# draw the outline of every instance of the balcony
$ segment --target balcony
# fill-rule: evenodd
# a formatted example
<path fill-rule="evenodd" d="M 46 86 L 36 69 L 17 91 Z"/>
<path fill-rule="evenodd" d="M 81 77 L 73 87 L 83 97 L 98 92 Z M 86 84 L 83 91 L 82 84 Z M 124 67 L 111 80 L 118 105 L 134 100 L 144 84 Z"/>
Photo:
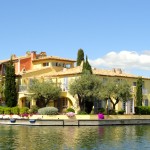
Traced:
<path fill-rule="evenodd" d="M 19 92 L 27 92 L 27 86 L 25 85 L 19 85 Z"/>
<path fill-rule="evenodd" d="M 142 93 L 143 95 L 147 95 L 148 94 L 148 90 L 146 88 L 142 88 Z"/>

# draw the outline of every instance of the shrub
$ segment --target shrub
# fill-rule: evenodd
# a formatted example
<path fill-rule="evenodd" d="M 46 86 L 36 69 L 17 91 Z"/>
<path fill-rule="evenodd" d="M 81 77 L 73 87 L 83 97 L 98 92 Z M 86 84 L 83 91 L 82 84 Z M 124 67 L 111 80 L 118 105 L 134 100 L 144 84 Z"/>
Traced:
<path fill-rule="evenodd" d="M 24 107 L 20 108 L 20 114 L 28 114 L 29 108 L 27 107 Z"/>
<path fill-rule="evenodd" d="M 98 113 L 102 113 L 106 110 L 103 108 L 99 108 L 98 111 Z"/>
<path fill-rule="evenodd" d="M 85 115 L 88 114 L 84 111 L 78 111 L 78 114 L 81 115 Z"/>
<path fill-rule="evenodd" d="M 37 113 L 39 108 L 37 107 L 39 106 L 34 105 L 30 107 L 32 108 L 29 109 L 29 113 L 32 114 L 36 114 Z"/>
<path fill-rule="evenodd" d="M 10 115 L 11 113 L 11 108 L 9 107 L 4 107 L 4 114 Z"/>
<path fill-rule="evenodd" d="M 138 115 L 150 115 L 150 107 L 148 106 L 138 106 L 136 107 L 135 108 L 135 114 Z"/>
<path fill-rule="evenodd" d="M 73 108 L 69 108 L 65 111 L 68 112 L 74 112 L 75 114 L 75 110 Z"/>
<path fill-rule="evenodd" d="M 4 114 L 4 107 L 0 106 L 0 114 Z"/>
<path fill-rule="evenodd" d="M 123 115 L 125 112 L 125 110 L 122 110 L 118 111 L 118 114 Z"/>
<path fill-rule="evenodd" d="M 38 113 L 41 115 L 57 115 L 58 113 L 58 109 L 54 107 L 46 107 L 38 109 Z"/>
<path fill-rule="evenodd" d="M 111 109 L 107 112 L 109 112 L 109 115 L 116 115 L 117 114 L 115 110 L 113 109 Z"/>
<path fill-rule="evenodd" d="M 11 109 L 11 113 L 14 114 L 18 115 L 20 112 L 20 111 L 19 107 L 12 107 Z"/>

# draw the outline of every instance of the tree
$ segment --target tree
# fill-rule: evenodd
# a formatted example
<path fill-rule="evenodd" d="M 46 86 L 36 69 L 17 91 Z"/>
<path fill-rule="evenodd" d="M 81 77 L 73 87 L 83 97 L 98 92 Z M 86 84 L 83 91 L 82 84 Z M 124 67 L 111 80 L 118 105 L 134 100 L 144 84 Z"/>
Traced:
<path fill-rule="evenodd" d="M 57 86 L 50 80 L 46 81 L 40 81 L 42 82 L 38 81 L 40 80 L 34 79 L 33 78 L 32 83 L 29 87 L 29 92 L 32 93 L 33 93 L 31 97 L 32 97 L 36 100 L 39 107 L 46 107 L 46 106 L 50 101 L 51 100 L 55 100 L 60 97 L 61 89 L 61 88 Z"/>
<path fill-rule="evenodd" d="M 4 96 L 4 80 L 2 76 L 0 76 L 0 101 L 2 101 Z"/>
<path fill-rule="evenodd" d="M 6 66 L 5 82 L 4 97 L 5 95 L 5 102 L 8 107 L 13 107 L 17 105 L 17 98 L 16 83 L 16 79 L 15 70 L 12 59 L 10 61 Z"/>
<path fill-rule="evenodd" d="M 77 66 L 80 66 L 82 61 L 84 61 L 84 51 L 81 49 L 78 50 L 77 61 Z"/>
<path fill-rule="evenodd" d="M 101 98 L 105 100 L 108 100 L 109 99 L 113 106 L 113 109 L 114 111 L 117 103 L 118 105 L 119 101 L 125 101 L 129 100 L 130 96 L 131 98 L 130 90 L 130 86 L 127 82 L 126 80 L 121 80 L 111 79 L 107 79 L 107 81 L 102 83 L 104 84 L 103 85 L 101 91 Z"/>
<path fill-rule="evenodd" d="M 136 106 L 142 106 L 142 101 L 143 97 L 142 92 L 142 83 L 143 85 L 142 77 L 139 77 L 137 81 L 137 85 L 136 96 Z"/>
<path fill-rule="evenodd" d="M 99 98 L 100 96 L 100 90 L 102 83 L 102 81 L 95 75 L 91 74 L 88 72 L 87 72 L 83 74 L 79 77 L 74 80 L 69 86 L 69 92 L 73 95 L 77 95 L 79 103 L 80 111 L 84 111 L 88 113 L 92 110 L 93 102 L 96 99 L 94 98 Z M 87 102 L 90 102 L 90 105 L 88 105 L 89 103 Z"/>
<path fill-rule="evenodd" d="M 90 74 L 92 74 L 92 70 L 91 66 L 88 61 L 88 57 L 86 55 L 86 59 L 83 64 L 82 73 L 84 73 L 88 71 L 89 71 Z"/>

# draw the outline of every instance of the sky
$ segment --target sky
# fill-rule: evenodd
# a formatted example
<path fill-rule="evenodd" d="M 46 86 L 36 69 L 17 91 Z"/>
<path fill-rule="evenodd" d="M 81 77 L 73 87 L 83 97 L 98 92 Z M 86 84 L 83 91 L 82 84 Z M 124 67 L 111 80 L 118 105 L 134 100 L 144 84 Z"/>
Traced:
<path fill-rule="evenodd" d="M 84 49 L 84 54 L 88 56 L 89 61 L 92 67 L 105 69 L 120 68 L 125 72 L 135 74 L 141 76 L 150 77 L 150 8 L 149 10 L 150 0 L 0 0 L 0 60 L 7 59 L 13 54 L 19 56 L 23 56 L 28 51 L 37 51 L 37 53 L 43 51 L 47 52 L 47 55 L 56 56 L 73 59 L 77 59 L 77 53 L 80 48 Z"/>

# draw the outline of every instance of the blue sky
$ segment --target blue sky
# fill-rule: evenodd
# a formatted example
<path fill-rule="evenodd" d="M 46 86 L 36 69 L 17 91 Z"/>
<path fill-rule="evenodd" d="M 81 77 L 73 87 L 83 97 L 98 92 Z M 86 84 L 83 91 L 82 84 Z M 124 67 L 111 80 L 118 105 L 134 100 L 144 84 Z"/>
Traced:
<path fill-rule="evenodd" d="M 48 55 L 58 56 L 68 58 L 76 59 L 78 48 L 83 48 L 85 55 L 87 55 L 92 66 L 94 67 L 110 69 L 117 67 L 123 68 L 123 71 L 139 75 L 150 77 L 150 8 L 149 10 L 150 0 L 42 0 L 0 0 L 0 59 L 10 58 L 10 54 L 16 54 L 18 57 L 24 55 L 26 51 L 34 50 L 38 52 L 46 51 Z"/>

